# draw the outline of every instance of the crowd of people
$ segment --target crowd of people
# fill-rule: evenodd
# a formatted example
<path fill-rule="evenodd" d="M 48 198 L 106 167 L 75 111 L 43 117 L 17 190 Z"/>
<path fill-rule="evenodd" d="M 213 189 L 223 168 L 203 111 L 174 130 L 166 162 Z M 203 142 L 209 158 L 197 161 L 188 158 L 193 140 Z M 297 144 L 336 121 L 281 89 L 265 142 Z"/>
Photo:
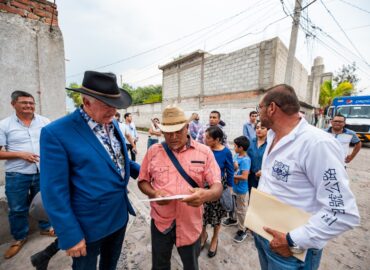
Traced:
<path fill-rule="evenodd" d="M 173 104 L 163 110 L 161 119 L 152 117 L 146 152 L 140 166 L 136 161 L 138 134 L 130 113 L 123 114 L 124 123 L 116 109 L 127 109 L 132 101 L 128 92 L 118 87 L 115 74 L 86 70 L 81 88 L 68 89 L 82 94 L 83 105 L 72 113 L 50 123 L 48 119 L 35 113 L 35 99 L 25 91 L 14 91 L 11 96 L 11 104 L 16 112 L 0 122 L 0 159 L 6 159 L 6 194 L 9 206 L 9 221 L 11 233 L 14 239 L 4 256 L 8 259 L 16 255 L 27 241 L 29 202 L 41 191 L 33 205 L 45 212 L 45 218 L 36 215 L 39 220 L 40 234 L 57 238 L 51 245 L 31 257 L 32 264 L 38 269 L 47 269 L 50 258 L 61 248 L 72 258 L 72 269 L 116 269 L 125 235 L 128 220 L 135 212 L 128 198 L 127 184 L 130 178 L 138 179 L 138 187 L 151 201 L 151 241 L 152 269 L 170 269 L 173 245 L 177 247 L 184 269 L 199 269 L 198 257 L 208 240 L 207 225 L 214 227 L 207 254 L 209 258 L 216 257 L 222 226 L 236 226 L 234 241 L 240 244 L 249 235 L 254 238 L 261 269 L 318 269 L 323 249 L 328 241 L 349 229 L 359 225 L 359 215 L 354 196 L 351 191 L 345 165 L 353 159 L 361 148 L 361 143 L 355 133 L 345 128 L 345 118 L 341 115 L 334 116 L 330 129 L 321 130 L 311 125 L 301 116 L 299 101 L 292 87 L 282 84 L 267 89 L 256 108 L 251 112 L 238 137 L 233 139 L 233 148 L 229 144 L 220 112 L 212 110 L 207 125 L 201 125 L 198 113 L 193 113 L 190 121 L 182 109 Z M 245 221 L 252 187 L 274 196 L 285 204 L 304 210 L 312 215 L 307 223 L 288 232 L 282 232 L 274 228 L 262 227 L 272 238 L 271 242 L 246 228 Z M 232 198 L 232 209 L 226 208 L 224 196 Z M 297 259 L 293 255 L 307 252 L 304 262 Z M 349 143 L 356 145 L 350 154 Z"/>

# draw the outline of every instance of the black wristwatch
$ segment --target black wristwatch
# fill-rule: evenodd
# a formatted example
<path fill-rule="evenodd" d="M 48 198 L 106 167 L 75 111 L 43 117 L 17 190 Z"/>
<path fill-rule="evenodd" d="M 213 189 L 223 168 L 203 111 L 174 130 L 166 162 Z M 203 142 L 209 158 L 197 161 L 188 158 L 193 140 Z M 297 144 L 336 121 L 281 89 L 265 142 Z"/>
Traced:
<path fill-rule="evenodd" d="M 294 254 L 299 254 L 304 252 L 304 249 L 300 248 L 292 239 L 293 238 L 291 238 L 289 233 L 287 233 L 286 236 L 286 240 L 287 240 L 290 251 Z"/>

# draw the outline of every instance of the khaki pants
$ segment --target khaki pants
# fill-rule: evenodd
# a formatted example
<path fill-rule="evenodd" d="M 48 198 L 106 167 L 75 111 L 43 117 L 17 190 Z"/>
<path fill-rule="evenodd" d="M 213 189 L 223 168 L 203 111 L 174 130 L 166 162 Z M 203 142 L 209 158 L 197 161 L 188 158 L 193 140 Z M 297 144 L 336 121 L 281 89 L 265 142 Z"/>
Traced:
<path fill-rule="evenodd" d="M 238 224 L 238 230 L 240 230 L 245 231 L 246 229 L 245 225 L 244 227 L 244 222 L 248 205 L 249 197 L 249 193 L 244 194 L 240 194 L 234 193 L 236 200 L 236 210 L 234 214 L 236 217 Z"/>

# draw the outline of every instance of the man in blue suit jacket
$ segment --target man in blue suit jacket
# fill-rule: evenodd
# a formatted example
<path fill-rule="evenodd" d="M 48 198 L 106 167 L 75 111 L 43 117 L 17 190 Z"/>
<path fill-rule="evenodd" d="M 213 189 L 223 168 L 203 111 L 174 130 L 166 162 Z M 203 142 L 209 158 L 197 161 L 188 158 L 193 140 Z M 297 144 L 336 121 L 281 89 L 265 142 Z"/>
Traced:
<path fill-rule="evenodd" d="M 113 118 L 117 108 L 127 108 L 131 103 L 131 97 L 127 92 L 117 86 L 115 74 L 109 73 L 103 73 L 92 71 L 86 71 L 81 88 L 71 90 L 82 93 L 83 105 L 73 113 L 53 122 L 42 129 L 41 136 L 41 192 L 44 206 L 59 239 L 59 247 L 65 250 L 73 260 L 73 269 L 96 269 L 98 255 L 100 255 L 99 269 L 115 269 L 121 250 L 129 214 L 136 215 L 127 197 L 127 186 L 130 176 L 137 178 L 140 168 L 138 164 L 130 160 L 128 156 L 124 137 L 120 131 L 118 124 Z"/>

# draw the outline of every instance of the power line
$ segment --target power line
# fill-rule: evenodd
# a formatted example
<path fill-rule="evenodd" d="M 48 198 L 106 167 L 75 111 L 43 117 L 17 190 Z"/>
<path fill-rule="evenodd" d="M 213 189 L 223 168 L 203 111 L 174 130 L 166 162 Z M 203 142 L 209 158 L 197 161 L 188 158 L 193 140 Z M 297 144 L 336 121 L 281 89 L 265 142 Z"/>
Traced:
<path fill-rule="evenodd" d="M 231 40 L 220 45 L 208 51 L 210 52 L 222 47 L 231 43 L 244 37 L 248 35 L 252 35 L 261 33 L 265 31 L 268 27 L 290 16 L 288 15 L 287 15 L 272 22 L 266 26 L 261 30 L 257 32 L 250 32 L 239 37 Z M 134 83 L 140 82 L 157 76 L 161 74 L 161 72 L 145 78 L 138 81 L 134 81 Z"/>
<path fill-rule="evenodd" d="M 322 0 L 320 0 L 321 3 L 332 18 L 345 36 L 352 46 L 356 51 L 358 54 L 367 65 L 370 66 L 357 48 L 352 41 L 348 36 L 344 30 L 334 16 L 331 12 L 326 6 Z"/>
<path fill-rule="evenodd" d="M 365 25 L 349 28 L 345 30 L 352 30 L 359 29 L 363 28 L 370 27 L 370 24 L 366 25 Z"/>
<path fill-rule="evenodd" d="M 160 73 L 157 73 L 148 77 L 147 77 L 143 79 L 138 80 L 133 82 L 133 84 L 147 80 L 152 78 L 157 77 L 157 76 L 162 74 L 162 72 L 158 72 Z"/>
<path fill-rule="evenodd" d="M 139 69 L 141 70 L 137 72 L 132 75 L 129 75 L 129 78 L 135 77 L 146 70 L 150 68 L 155 64 L 159 64 L 161 60 L 166 60 L 170 58 L 176 53 L 180 53 L 182 52 L 191 45 L 195 42 L 200 39 L 202 39 L 201 42 L 205 42 L 206 40 L 223 32 L 224 32 L 236 24 L 236 23 L 232 23 L 234 24 L 230 25 L 223 29 L 215 33 L 210 35 L 210 33 L 214 31 L 216 28 L 210 30 L 201 36 L 200 38 L 198 37 L 194 39 L 185 45 L 180 48 L 173 51 L 173 52 L 166 54 L 169 56 L 162 57 L 148 65 L 146 65 Z M 262 19 L 261 17 L 257 15 L 260 11 L 264 11 L 265 10 L 265 6 L 262 6 L 262 9 L 260 9 L 255 12 L 254 12 L 252 16 L 255 15 L 258 17 L 256 21 L 249 23 L 253 26 L 255 26 L 265 21 L 265 20 L 265 16 L 267 18 L 271 17 L 266 14 Z M 264 2 L 260 1 L 258 5 L 254 6 L 254 8 L 261 6 L 261 2 L 263 5 L 268 4 L 269 0 Z M 237 22 L 238 23 L 243 20 L 247 18 L 251 19 L 250 15 L 247 16 L 249 17 L 243 18 Z M 274 9 L 269 9 L 270 13 L 274 13 Z M 248 29 L 251 27 L 247 27 L 249 28 L 243 30 L 242 33 L 243 33 Z M 240 34 L 238 34 L 237 36 L 238 38 Z"/>
<path fill-rule="evenodd" d="M 210 52 L 211 52 L 222 47 L 227 45 L 240 39 L 248 35 L 253 35 L 258 34 L 264 32 L 267 28 L 276 23 L 290 16 L 288 15 L 287 15 L 272 22 L 265 26 L 262 30 L 255 32 L 251 32 L 244 34 L 243 35 L 223 43 L 214 48 L 210 50 L 207 51 Z M 157 73 L 155 74 L 140 80 L 132 82 L 135 83 L 140 82 L 157 76 L 161 74 L 162 73 Z M 255 26 L 254 24 L 253 26 Z"/>
<path fill-rule="evenodd" d="M 343 0 L 339 0 L 342 2 L 355 8 L 367 13 L 370 13 L 370 11 L 364 9 L 353 4 Z"/>
<path fill-rule="evenodd" d="M 335 38 L 318 26 L 313 23 L 311 19 L 307 18 L 303 18 L 309 23 L 309 25 L 314 31 L 318 31 L 327 37 L 334 42 L 334 44 L 341 47 L 351 54 L 352 55 L 356 57 L 360 60 L 365 64 L 367 68 L 369 67 L 366 61 L 364 61 L 364 59 L 360 57 L 356 54 L 354 53 L 340 42 L 335 39 Z M 315 38 L 316 36 L 312 31 L 308 33 L 306 31 L 306 33 L 309 37 L 310 35 L 314 37 Z M 301 24 L 302 29 L 303 29 L 303 25 Z"/>
<path fill-rule="evenodd" d="M 259 34 L 263 32 L 270 26 L 290 16 L 288 15 L 285 16 L 276 20 L 269 24 L 263 29 L 260 31 L 254 32 L 250 32 L 226 42 L 208 51 L 210 52 L 220 48 L 238 40 L 245 37 L 245 36 Z"/>
<path fill-rule="evenodd" d="M 248 11 L 250 11 L 250 7 L 242 11 L 235 14 L 227 18 L 221 20 L 213 24 L 200 29 L 196 31 L 176 39 L 147 50 L 116 61 L 111 63 L 92 68 L 93 70 L 97 70 L 100 69 L 130 60 L 137 57 L 141 56 L 159 49 L 167 46 L 194 35 L 199 33 L 205 30 L 235 18 Z M 79 72 L 71 75 L 68 75 L 67 78 L 75 77 L 83 74 L 83 72 Z"/>
<path fill-rule="evenodd" d="M 305 10 L 307 8 L 312 4 L 318 0 L 313 0 L 313 1 L 307 4 L 306 6 L 302 7 L 301 6 L 301 11 Z"/>
<path fill-rule="evenodd" d="M 344 55 L 334 48 L 334 46 L 331 46 L 326 42 L 319 37 L 315 34 L 313 34 L 310 30 L 306 29 L 302 24 L 300 25 L 302 29 L 307 35 L 311 36 L 316 40 L 320 42 L 320 44 L 327 48 L 329 50 L 333 51 L 333 52 L 341 57 L 349 63 L 352 63 L 353 61 L 353 60 Z M 364 70 L 359 66 L 358 65 L 358 69 L 365 74 L 370 77 L 370 73 L 367 73 L 369 72 Z M 313 29 L 316 30 L 320 30 L 320 32 L 328 36 L 326 37 L 330 37 L 330 35 L 324 32 L 321 28 L 317 27 Z M 334 40 L 336 39 L 332 39 L 336 42 L 333 44 L 337 44 L 339 43 Z M 344 48 L 348 50 L 346 47 L 342 46 Z"/>

